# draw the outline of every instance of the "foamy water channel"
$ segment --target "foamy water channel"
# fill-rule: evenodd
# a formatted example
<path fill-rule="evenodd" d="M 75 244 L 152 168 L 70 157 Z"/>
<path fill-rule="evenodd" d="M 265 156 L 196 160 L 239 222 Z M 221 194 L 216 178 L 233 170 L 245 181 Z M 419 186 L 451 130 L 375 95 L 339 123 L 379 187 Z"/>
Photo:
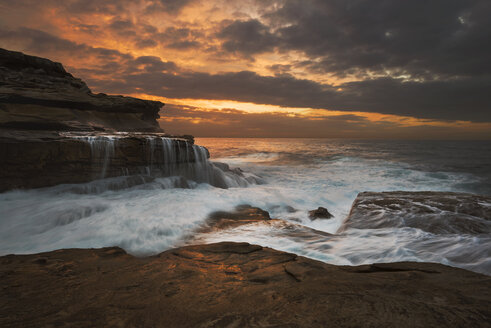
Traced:
<path fill-rule="evenodd" d="M 434 235 L 415 228 L 371 229 L 365 230 L 353 229 L 342 234 L 335 234 L 346 217 L 357 194 L 364 191 L 423 190 L 487 193 L 490 188 L 487 167 L 491 152 L 489 145 L 477 147 L 475 153 L 466 145 L 462 145 L 462 157 L 474 156 L 474 168 L 466 166 L 465 158 L 456 158 L 452 167 L 444 157 L 440 162 L 426 153 L 428 147 L 451 147 L 444 144 L 405 143 L 402 152 L 401 145 L 388 142 L 376 144 L 353 141 L 310 139 L 213 139 L 199 138 L 196 143 L 209 149 L 213 161 L 228 163 L 232 168 L 241 167 L 244 177 L 259 177 L 225 189 L 190 180 L 183 186 L 181 176 L 149 177 L 140 184 L 125 185 L 125 177 L 105 179 L 82 185 L 66 185 L 27 191 L 13 191 L 0 194 L 0 254 L 41 252 L 62 248 L 86 248 L 110 246 L 120 246 L 135 255 L 155 254 L 186 243 L 211 212 L 233 210 L 237 205 L 246 204 L 259 207 L 270 212 L 271 216 L 295 225 L 300 231 L 306 226 L 335 236 L 311 233 L 289 235 L 282 224 L 253 224 L 196 237 L 193 242 L 244 241 L 295 253 L 330 263 L 348 265 L 378 262 L 407 261 L 427 261 L 443 263 L 491 274 L 491 239 L 489 235 L 473 236 L 462 234 Z M 326 207 L 334 215 L 334 219 L 310 221 L 307 212 L 320 206 Z M 458 149 L 452 155 L 458 157 Z M 122 188 L 107 188 L 116 185 Z"/>

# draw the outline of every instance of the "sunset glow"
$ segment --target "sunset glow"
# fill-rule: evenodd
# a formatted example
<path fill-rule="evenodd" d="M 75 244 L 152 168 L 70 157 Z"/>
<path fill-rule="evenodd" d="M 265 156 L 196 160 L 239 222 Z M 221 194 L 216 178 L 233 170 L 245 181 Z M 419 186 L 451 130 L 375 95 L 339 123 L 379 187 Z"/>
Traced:
<path fill-rule="evenodd" d="M 323 4 L 314 12 L 294 1 L 248 1 L 234 2 L 221 0 L 205 1 L 161 1 L 149 0 L 127 1 L 48 1 L 40 3 L 26 0 L 0 3 L 0 40 L 2 47 L 51 58 L 65 64 L 69 71 L 87 81 L 93 91 L 136 96 L 147 99 L 157 99 L 174 106 L 192 108 L 194 117 L 182 116 L 179 122 L 187 121 L 200 126 L 200 131 L 213 131 L 213 120 L 229 121 L 224 110 L 234 109 L 243 115 L 277 115 L 279 119 L 297 119 L 300 125 L 306 120 L 324 122 L 330 130 L 329 119 L 347 117 L 343 121 L 353 137 L 368 137 L 366 129 L 378 130 L 377 137 L 401 137 L 393 131 L 397 126 L 405 130 L 404 138 L 451 138 L 455 135 L 466 138 L 490 138 L 490 118 L 485 97 L 477 93 L 471 96 L 465 83 L 472 83 L 471 76 L 445 68 L 430 67 L 430 61 L 440 62 L 438 58 L 418 58 L 425 55 L 417 52 L 417 45 L 412 45 L 414 52 L 408 57 L 394 47 L 402 47 L 402 34 L 410 38 L 411 31 L 387 18 L 387 26 L 378 31 L 364 31 L 363 22 L 347 21 L 335 27 L 328 21 L 337 19 L 335 6 Z M 475 34 L 458 14 L 459 8 L 454 8 L 457 25 L 449 27 L 448 33 Z M 178 130 L 181 126 L 167 127 L 166 122 L 176 123 L 176 117 L 166 117 L 165 107 L 160 118 L 164 129 Z M 324 26 L 314 30 L 307 24 L 325 14 Z M 347 47 L 344 54 L 324 43 L 324 37 L 340 47 Z M 375 58 L 375 53 L 389 58 L 383 63 Z M 414 63 L 428 61 L 428 66 L 416 67 Z M 302 136 L 320 136 L 322 130 Z M 215 114 L 214 119 L 202 117 L 211 112 Z M 452 98 L 456 92 L 455 97 L 469 92 L 469 97 Z M 360 34 L 341 37 L 353 30 Z M 442 28 L 428 23 L 428 29 Z M 489 81 L 479 82 L 483 90 Z M 438 128 L 438 133 L 429 129 L 433 127 Z M 299 15 L 290 15 L 295 9 Z M 322 129 L 322 125 L 316 125 L 315 129 Z"/>

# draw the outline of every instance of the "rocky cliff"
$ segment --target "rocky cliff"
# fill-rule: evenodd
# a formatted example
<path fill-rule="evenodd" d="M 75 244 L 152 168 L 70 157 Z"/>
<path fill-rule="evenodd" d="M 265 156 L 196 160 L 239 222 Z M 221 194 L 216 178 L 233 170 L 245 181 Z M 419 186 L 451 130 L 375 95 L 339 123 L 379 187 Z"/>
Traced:
<path fill-rule="evenodd" d="M 0 48 L 0 128 L 38 130 L 95 131 L 161 131 L 156 120 L 160 109 L 164 104 L 160 102 L 120 96 L 110 96 L 103 94 L 94 94 L 81 79 L 73 77 L 70 73 L 66 72 L 62 64 L 53 62 L 48 59 L 26 55 L 22 53 L 5 50 Z"/>
<path fill-rule="evenodd" d="M 52 132 L 3 131 L 0 135 L 0 192 L 13 189 L 35 188 L 70 183 L 81 183 L 104 178 L 139 175 L 156 176 L 186 175 L 187 171 L 194 172 L 190 166 L 194 163 L 201 163 L 205 165 L 209 156 L 207 149 L 194 145 L 192 139 L 163 137 L 164 135 L 140 133 L 129 133 L 109 135 L 99 134 L 95 135 L 91 134 L 87 135 Z"/>
<path fill-rule="evenodd" d="M 157 123 L 158 113 L 164 103 L 128 97 L 92 93 L 84 82 L 68 73 L 61 64 L 47 59 L 0 49 L 0 192 L 18 188 L 35 188 L 67 183 L 80 183 L 102 178 L 140 174 L 161 176 L 182 175 L 192 179 L 197 177 L 190 163 L 206 162 L 209 155 L 206 150 L 194 145 L 193 136 L 174 137 L 164 134 Z M 215 182 L 222 187 L 222 182 Z"/>
<path fill-rule="evenodd" d="M 329 265 L 292 254 L 245 243 L 218 243 L 170 250 L 153 257 L 135 258 L 119 248 L 61 250 L 35 255 L 8 255 L 0 258 L 0 326 L 7 327 L 273 327 L 488 327 L 491 319 L 491 280 L 486 276 L 438 264 L 408 262 L 350 267 Z"/>

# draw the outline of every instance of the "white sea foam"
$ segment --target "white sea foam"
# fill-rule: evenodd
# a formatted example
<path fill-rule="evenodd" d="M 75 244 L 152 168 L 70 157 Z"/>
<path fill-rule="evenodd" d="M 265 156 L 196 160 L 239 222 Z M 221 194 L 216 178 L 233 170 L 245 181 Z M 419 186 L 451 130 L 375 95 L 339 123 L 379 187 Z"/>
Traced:
<path fill-rule="evenodd" d="M 208 146 L 213 156 L 215 146 L 220 161 L 241 167 L 245 172 L 262 177 L 267 184 L 236 185 L 226 190 L 178 177 L 150 178 L 142 184 L 126 182 L 129 177 L 106 179 L 83 185 L 69 185 L 26 191 L 14 191 L 0 194 L 0 254 L 41 252 L 61 248 L 119 246 L 136 255 L 154 254 L 186 243 L 197 227 L 202 224 L 209 213 L 220 210 L 228 211 L 240 204 L 249 204 L 268 210 L 273 218 L 280 218 L 290 222 L 333 234 L 337 231 L 350 209 L 352 203 L 358 193 L 363 191 L 418 190 L 453 191 L 468 191 L 458 188 L 459 184 L 479 183 L 480 178 L 467 172 L 427 171 L 412 168 L 408 164 L 374 156 L 354 157 L 349 144 L 327 147 L 322 151 L 305 141 L 275 141 L 271 143 L 239 141 L 234 150 L 227 149 L 234 141 L 220 141 L 220 146 L 212 140 L 198 139 L 197 143 Z M 296 253 L 335 264 L 355 264 L 409 260 L 414 261 L 434 261 L 468 268 L 490 274 L 489 236 L 484 238 L 457 235 L 436 237 L 417 229 L 381 229 L 374 231 L 353 230 L 334 237 L 321 235 L 306 239 L 285 235 L 280 226 L 259 224 L 245 226 L 201 237 L 201 241 L 245 241 Z M 334 215 L 334 219 L 310 221 L 307 212 L 323 205 Z M 106 187 L 118 183 L 123 184 L 124 189 Z"/>

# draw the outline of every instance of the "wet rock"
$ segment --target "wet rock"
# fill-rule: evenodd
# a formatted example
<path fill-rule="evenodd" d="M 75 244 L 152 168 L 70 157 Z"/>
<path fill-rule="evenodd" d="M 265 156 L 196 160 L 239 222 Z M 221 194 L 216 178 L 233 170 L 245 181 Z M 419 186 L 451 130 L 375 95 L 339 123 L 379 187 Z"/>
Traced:
<path fill-rule="evenodd" d="M 163 176 L 171 167 L 177 171 L 180 167 L 196 161 L 194 152 L 192 148 L 192 141 L 180 138 L 172 140 L 172 149 L 168 149 L 172 156 L 167 159 L 161 139 L 164 134 L 129 134 L 124 137 L 119 137 L 115 143 L 111 144 L 109 139 L 100 141 L 93 149 L 90 143 L 85 139 L 55 132 L 41 131 L 31 132 L 4 130 L 0 129 L 0 192 L 12 189 L 36 188 L 65 184 L 82 183 L 103 178 L 138 175 L 148 175 L 149 170 Z M 149 143 L 149 137 L 157 139 L 153 148 Z"/>
<path fill-rule="evenodd" d="M 50 60 L 0 48 L 0 192 L 14 189 L 35 188 L 66 184 L 81 183 L 103 178 L 146 174 L 155 168 L 167 175 L 170 166 L 180 165 L 185 162 L 192 163 L 196 161 L 192 145 L 195 139 L 191 136 L 176 137 L 168 152 L 174 152 L 170 160 L 162 155 L 164 144 L 152 145 L 148 138 L 173 137 L 164 134 L 157 121 L 163 103 L 122 96 L 112 96 L 102 93 L 94 94 L 83 81 L 66 72 L 62 64 Z M 101 136 L 115 135 L 123 132 L 128 136 L 119 140 L 116 148 L 113 143 L 99 143 L 83 137 L 97 138 Z"/>
<path fill-rule="evenodd" d="M 333 217 L 333 216 L 326 208 L 322 207 L 319 207 L 315 210 L 313 210 L 309 211 L 309 217 L 311 220 L 320 219 L 329 219 Z"/>
<path fill-rule="evenodd" d="M 245 243 L 229 243 L 223 243 L 185 247 L 164 252 L 158 256 L 136 258 L 117 248 L 93 249 L 67 249 L 35 255 L 11 255 L 0 258 L 0 327 L 43 327 L 54 326 L 79 327 L 83 326 L 100 327 L 116 326 L 127 327 L 222 327 L 231 325 L 249 327 L 263 326 L 278 327 L 487 327 L 491 316 L 491 280 L 487 276 L 434 263 L 397 263 L 366 265 L 354 267 L 330 265 L 295 255 Z M 46 264 L 38 265 L 38 258 L 46 259 Z"/>
<path fill-rule="evenodd" d="M 394 192 L 365 192 L 358 195 L 353 204 L 349 215 L 339 230 L 344 231 L 351 228 L 364 229 L 398 228 L 405 227 L 416 228 L 434 234 L 466 234 L 475 235 L 491 233 L 491 197 L 463 193 L 443 192 L 409 192 L 398 191 Z"/>
<path fill-rule="evenodd" d="M 205 223 L 198 231 L 198 233 L 203 233 L 208 232 L 214 230 L 220 230 L 232 228 L 242 225 L 252 223 L 271 220 L 270 216 L 268 212 L 257 207 L 253 207 L 249 205 L 245 204 L 246 205 L 240 205 L 235 208 L 235 211 L 230 212 L 224 211 L 219 211 L 211 213 L 208 217 Z"/>

